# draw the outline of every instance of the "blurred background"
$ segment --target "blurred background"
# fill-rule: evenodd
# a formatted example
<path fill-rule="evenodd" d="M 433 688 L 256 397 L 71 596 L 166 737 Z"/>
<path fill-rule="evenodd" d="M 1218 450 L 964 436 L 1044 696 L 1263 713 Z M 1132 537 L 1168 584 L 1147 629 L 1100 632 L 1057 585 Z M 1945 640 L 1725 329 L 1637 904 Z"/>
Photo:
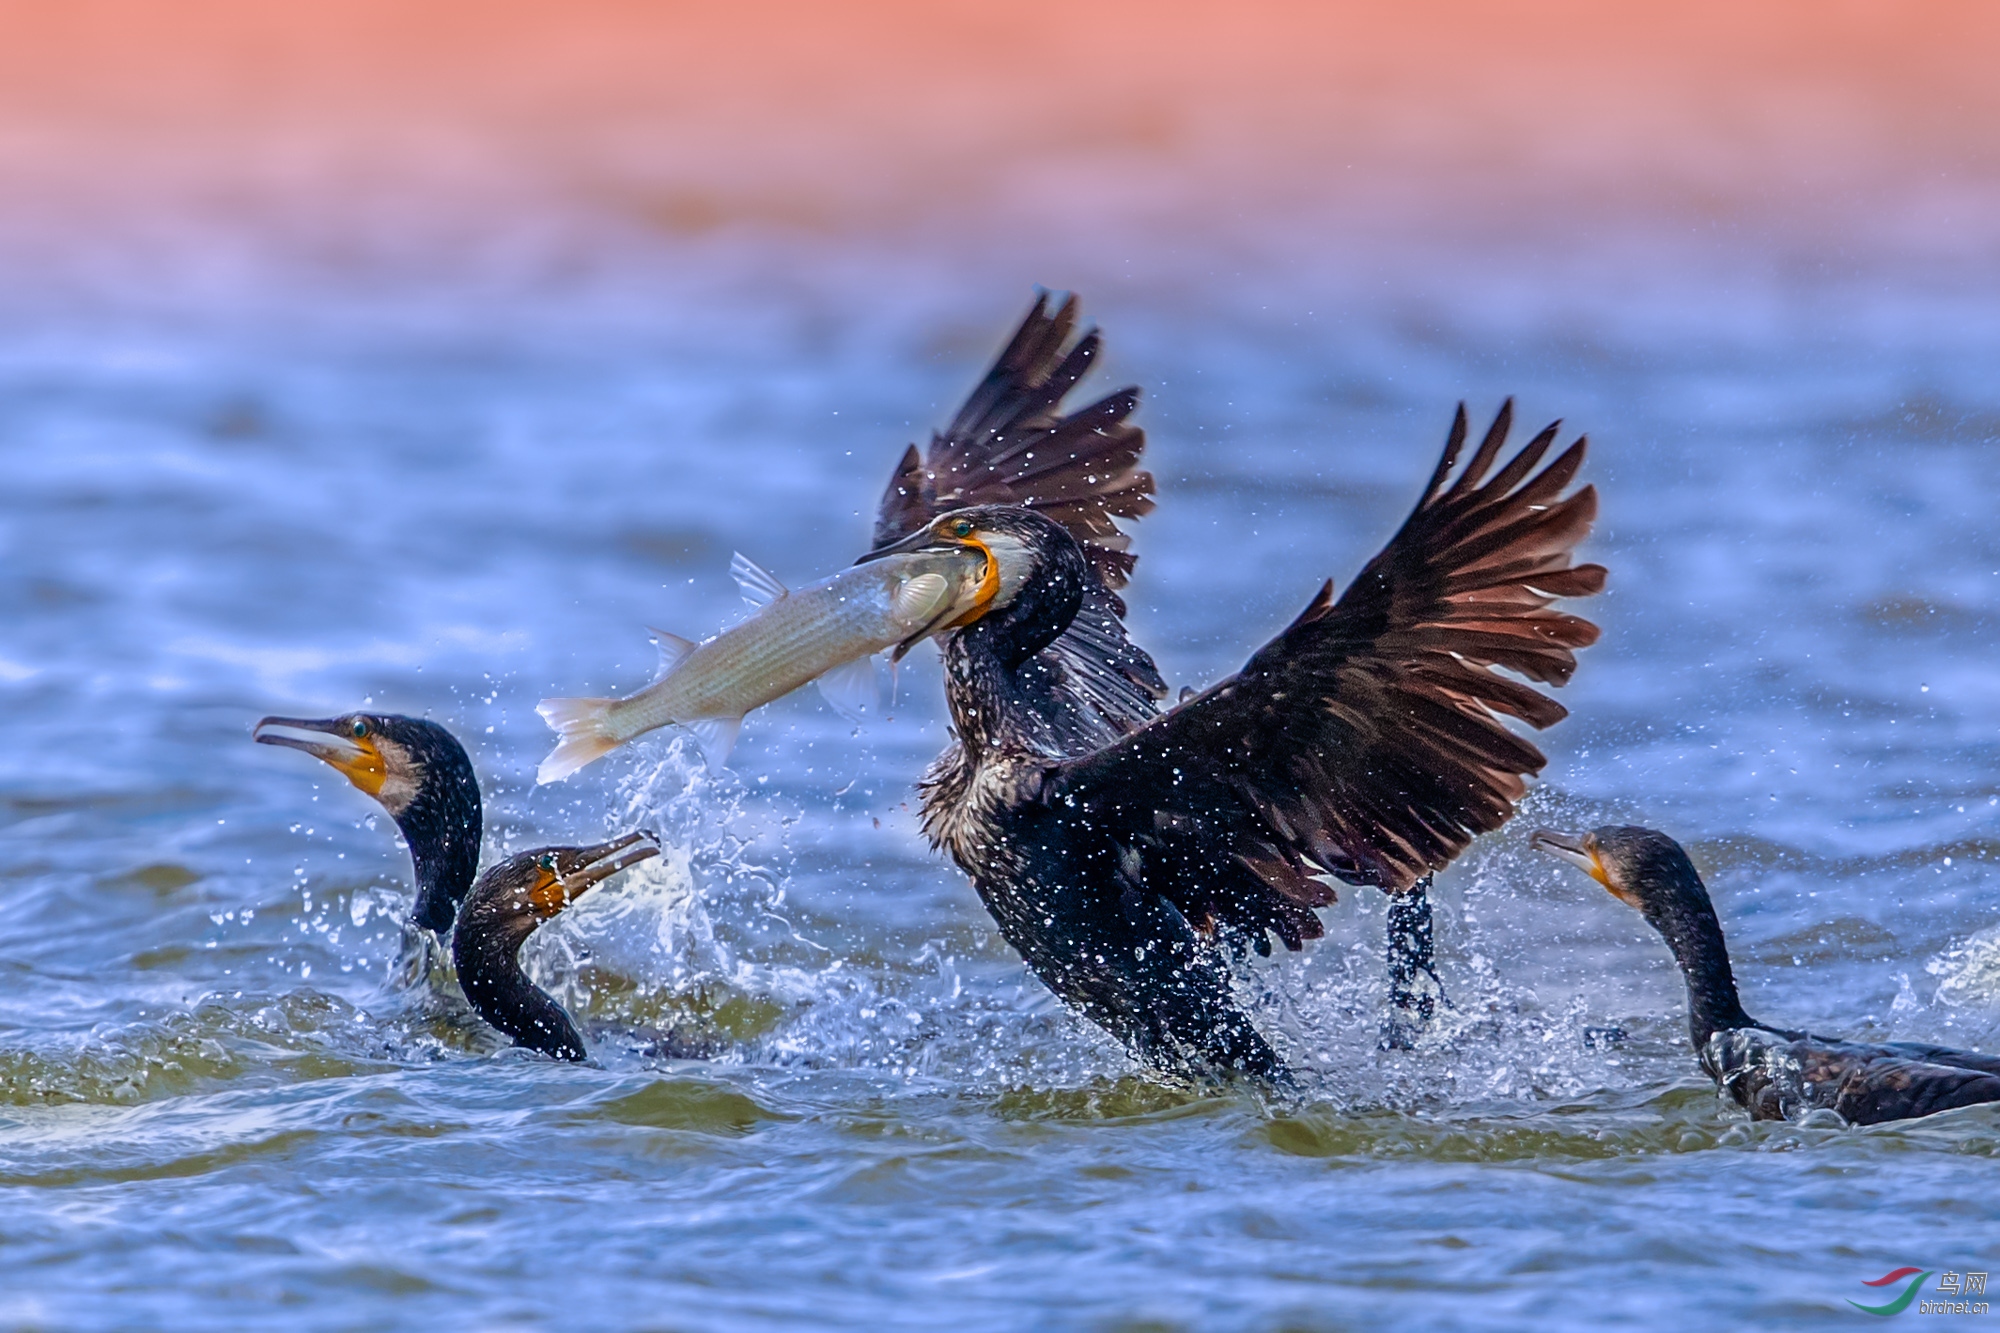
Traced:
<path fill-rule="evenodd" d="M 1481 413 L 1514 392 L 1527 418 L 1566 416 L 1599 439 L 1608 537 L 1672 526 L 1672 542 L 1638 543 L 1602 612 L 1620 626 L 1601 658 L 1664 639 L 1752 645 L 1823 620 L 1796 585 L 1840 583 L 1841 614 L 1941 634 L 1974 628 L 1989 590 L 1980 555 L 1954 574 L 1903 548 L 1909 499 L 1872 561 L 1851 539 L 1883 520 L 1859 512 L 1813 527 L 1867 489 L 1935 485 L 1935 499 L 1967 501 L 1948 451 L 1914 477 L 1896 451 L 1989 439 L 1996 265 L 1993 16 L 1971 5 L 1411 6 L 791 6 L 83 3 L 0 9 L 0 444 L 17 458 L 6 538 L 6 678 L 67 691 L 87 672 L 144 693 L 208 678 L 291 700 L 398 689 L 416 707 L 494 671 L 630 678 L 633 628 L 649 615 L 699 634 L 731 605 L 726 552 L 783 530 L 799 547 L 748 552 L 795 579 L 832 568 L 858 539 L 896 448 L 941 423 L 1037 285 L 1076 289 L 1110 336 L 1102 389 L 1140 382 L 1164 506 L 1138 537 L 1150 565 L 1132 600 L 1175 676 L 1224 670 L 1323 573 L 1348 570 L 1379 538 L 1461 397 Z M 1609 693 L 1688 716 L 1733 684 L 1639 651 Z M 1174 591 L 1218 529 L 1239 545 L 1224 604 Z M 1685 585 L 1639 620 L 1619 622 L 1616 598 Z"/>
<path fill-rule="evenodd" d="M 0 845 L 0 968 L 0 1263 L 39 1276 L 0 1298 L 9 1326 L 205 1325 L 380 1326 L 415 1317 L 627 1327 L 669 1307 L 697 1328 L 810 1321 L 861 1326 L 1338 1327 L 1344 1318 L 1541 1329 L 1679 1312 L 1706 1325 L 1842 1318 L 1862 1276 L 1991 1260 L 1964 1155 L 2000 1152 L 1991 1116 L 1904 1138 L 1729 1127 L 1691 1071 L 1671 961 L 1635 916 L 1523 847 L 1528 824 L 1642 818 L 1686 840 L 1716 886 L 1753 1013 L 1821 1028 L 1992 1045 L 2000 1036 L 2000 941 L 1993 928 L 2000 401 L 2000 11 L 1982 3 L 764 4 L 0 0 Z M 711 779 L 665 734 L 557 788 L 533 789 L 542 695 L 631 691 L 652 673 L 647 624 L 699 637 L 739 614 L 726 564 L 737 548 L 797 584 L 851 561 L 899 450 L 945 422 L 1040 287 L 1077 290 L 1109 353 L 1085 392 L 1138 383 L 1161 506 L 1136 527 L 1132 625 L 1176 686 L 1232 670 L 1331 576 L 1348 579 L 1408 510 L 1458 402 L 1589 433 L 1611 589 L 1527 816 L 1440 879 L 1440 945 L 1463 1024 L 1413 1056 L 1378 1053 L 1380 898 L 1345 894 L 1323 947 L 1262 974 L 1269 1022 L 1321 1081 L 1307 1110 L 1160 1091 L 1026 979 L 960 877 L 923 849 L 906 802 L 945 733 L 933 658 L 912 659 L 900 717 L 856 732 L 807 693 L 751 718 L 730 773 Z M 409 864 L 364 800 L 303 757 L 248 745 L 258 714 L 341 712 L 364 704 L 440 718 L 467 740 L 488 792 L 489 851 L 651 822 L 677 850 L 531 949 L 537 973 L 591 1022 L 600 1068 L 561 1071 L 504 1056 L 459 1012 L 386 989 Z M 643 1034 L 688 1021 L 727 1039 L 719 1063 L 666 1061 Z M 1579 1034 L 1608 1022 L 1634 1035 L 1609 1058 Z"/>

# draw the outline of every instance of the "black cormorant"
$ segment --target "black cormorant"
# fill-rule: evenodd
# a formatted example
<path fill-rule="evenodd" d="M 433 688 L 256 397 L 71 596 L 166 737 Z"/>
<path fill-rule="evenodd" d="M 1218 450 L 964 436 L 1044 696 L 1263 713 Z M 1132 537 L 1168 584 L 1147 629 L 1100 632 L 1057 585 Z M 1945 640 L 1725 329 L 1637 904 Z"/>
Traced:
<path fill-rule="evenodd" d="M 1869 1124 L 1913 1118 L 1960 1106 L 2000 1101 L 2000 1057 L 1919 1043 L 1850 1043 L 1770 1026 L 1750 1018 L 1741 1006 L 1721 926 L 1701 878 L 1681 845 L 1663 833 L 1642 827 L 1605 826 L 1580 836 L 1538 829 L 1532 844 L 1583 869 L 1618 898 L 1639 911 L 1667 942 L 1684 976 L 1688 993 L 1690 1037 L 1701 1064 L 1720 1089 L 1759 1120 L 1795 1118 L 1816 1109 L 1830 1109 L 1850 1123 Z"/>
<path fill-rule="evenodd" d="M 559 1003 L 530 982 L 517 961 L 520 947 L 539 925 L 554 917 L 589 888 L 628 867 L 658 854 L 658 845 L 649 833 L 637 832 L 591 847 L 544 847 L 520 853 L 482 873 L 465 900 L 451 946 L 458 979 L 468 1000 L 485 1021 L 513 1038 L 515 1042 L 558 1059 L 582 1062 L 587 1054 L 579 1033 Z"/>
<path fill-rule="evenodd" d="M 415 924 L 441 936 L 450 930 L 457 907 L 474 884 L 482 834 L 482 811 L 479 784 L 463 747 L 447 729 L 431 721 L 392 714 L 352 713 L 323 720 L 268 716 L 257 723 L 252 736 L 259 743 L 297 748 L 322 759 L 382 806 L 396 822 L 408 844 L 413 860 L 417 891 L 411 918 Z"/>
<path fill-rule="evenodd" d="M 1509 405 L 1453 480 L 1467 431 L 1463 407 L 1413 514 L 1336 602 L 1329 581 L 1302 614 L 1232 677 L 1081 752 L 1064 724 L 1074 711 L 1052 703 L 1046 649 L 1073 625 L 1099 574 L 1069 531 L 1028 507 L 980 506 L 941 515 L 882 551 L 971 544 L 987 554 L 988 600 L 944 642 L 948 697 L 957 739 L 923 782 L 925 831 L 965 869 L 1008 940 L 1049 987 L 1157 1068 L 1280 1075 L 1282 1062 L 1234 999 L 1223 935 L 1269 953 L 1272 933 L 1292 950 L 1324 931 L 1314 909 L 1334 900 L 1328 877 L 1405 894 L 1485 832 L 1504 824 L 1544 756 L 1500 721 L 1509 716 L 1543 728 L 1566 716 L 1560 704 L 1494 666 L 1549 686 L 1566 682 L 1597 628 L 1549 603 L 1602 589 L 1603 568 L 1569 563 L 1596 513 L 1592 487 L 1564 496 L 1585 455 L 1582 439 L 1540 468 L 1557 430 L 1550 425 L 1494 473 L 1512 419 Z"/>

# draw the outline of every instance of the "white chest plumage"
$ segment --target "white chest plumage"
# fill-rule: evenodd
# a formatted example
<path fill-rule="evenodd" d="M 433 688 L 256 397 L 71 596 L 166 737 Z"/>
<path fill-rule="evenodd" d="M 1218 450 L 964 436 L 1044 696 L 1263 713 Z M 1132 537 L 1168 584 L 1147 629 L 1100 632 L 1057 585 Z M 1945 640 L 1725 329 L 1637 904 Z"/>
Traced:
<path fill-rule="evenodd" d="M 1002 833 L 1004 812 L 1018 799 L 1028 769 L 1041 766 L 1028 756 L 1002 754 L 985 756 L 981 762 L 969 761 L 963 749 L 955 748 L 940 759 L 925 782 L 924 827 L 933 844 L 949 853 L 965 872 L 977 880 L 1010 865 L 1012 859 Z"/>

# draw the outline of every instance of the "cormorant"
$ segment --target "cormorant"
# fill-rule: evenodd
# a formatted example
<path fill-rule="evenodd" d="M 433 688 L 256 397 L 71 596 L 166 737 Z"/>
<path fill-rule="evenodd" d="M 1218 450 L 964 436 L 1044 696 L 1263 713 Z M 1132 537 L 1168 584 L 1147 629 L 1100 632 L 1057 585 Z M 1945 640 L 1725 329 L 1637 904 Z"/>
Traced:
<path fill-rule="evenodd" d="M 516 855 L 482 873 L 466 900 L 451 945 L 458 978 L 468 1000 L 485 1021 L 513 1038 L 515 1042 L 558 1059 L 580 1062 L 588 1057 L 581 1038 L 562 1006 L 528 980 L 517 959 L 520 947 L 540 924 L 554 917 L 589 888 L 628 867 L 659 854 L 652 834 L 640 831 L 591 847 L 543 847 Z"/>
<path fill-rule="evenodd" d="M 1102 343 L 1094 329 L 1065 350 L 1077 320 L 1077 297 L 1069 294 L 1052 314 L 1044 292 L 945 432 L 934 435 L 925 456 L 909 445 L 878 506 L 871 556 L 905 538 L 945 511 L 984 504 L 1022 504 L 1058 521 L 1080 542 L 1093 572 L 1075 619 L 1021 671 L 1021 705 L 1038 711 L 1065 753 L 1078 758 L 1160 715 L 1169 691 L 1150 655 L 1129 640 L 1122 622 L 1127 609 L 1119 594 L 1137 561 L 1115 519 L 1135 519 L 1154 509 L 1155 480 L 1136 466 L 1145 446 L 1144 432 L 1128 421 L 1140 391 L 1131 386 L 1064 417 L 1060 400 L 1085 376 Z M 1390 898 L 1386 927 L 1390 1014 L 1383 1033 L 1384 1047 L 1409 1048 L 1429 1021 L 1443 992 L 1433 964 L 1433 923 L 1428 874 Z"/>
<path fill-rule="evenodd" d="M 255 742 L 300 749 L 329 764 L 387 811 L 400 828 L 412 855 L 417 891 L 411 919 L 418 926 L 442 936 L 451 929 L 457 906 L 474 884 L 482 833 L 481 794 L 469 759 L 457 739 L 437 722 L 397 715 L 356 712 L 322 720 L 266 716 L 252 729 Z"/>
<path fill-rule="evenodd" d="M 1453 481 L 1467 432 L 1463 406 L 1414 513 L 1336 602 L 1330 580 L 1292 624 L 1233 675 L 1159 716 L 1135 719 L 1083 750 L 1052 684 L 1047 652 L 1088 603 L 1099 572 L 1068 530 L 1028 507 L 987 504 L 944 514 L 877 552 L 972 545 L 986 553 L 990 574 L 988 600 L 943 642 L 947 688 L 957 739 L 923 781 L 924 828 L 964 868 L 1004 935 L 1048 986 L 1152 1065 L 1171 1070 L 1281 1076 L 1282 1061 L 1234 1000 L 1222 937 L 1244 938 L 1267 955 L 1273 933 L 1291 950 L 1324 931 L 1314 909 L 1335 899 L 1328 877 L 1402 894 L 1507 818 L 1545 757 L 1500 722 L 1504 716 L 1547 728 L 1567 712 L 1543 693 L 1493 670 L 1495 666 L 1550 686 L 1566 682 L 1597 627 L 1548 607 L 1555 599 L 1600 591 L 1603 567 L 1569 563 L 1596 513 L 1592 487 L 1562 496 L 1585 457 L 1581 438 L 1539 471 L 1558 427 L 1546 428 L 1494 473 L 1512 419 L 1509 403 Z"/>
<path fill-rule="evenodd" d="M 1581 868 L 1623 902 L 1639 910 L 1666 941 L 1684 976 L 1688 992 L 1690 1036 L 1702 1067 L 1724 1093 L 1758 1120 L 1792 1119 L 1816 1109 L 1830 1109 L 1852 1124 L 1870 1124 L 1914 1118 L 1961 1106 L 2000 1101 L 2000 1057 L 1920 1043 L 1853 1043 L 1770 1026 L 1750 1018 L 1741 1006 L 1721 926 L 1701 878 L 1683 848 L 1666 834 L 1642 827 L 1607 825 L 1580 836 L 1538 829 L 1531 843 Z"/>

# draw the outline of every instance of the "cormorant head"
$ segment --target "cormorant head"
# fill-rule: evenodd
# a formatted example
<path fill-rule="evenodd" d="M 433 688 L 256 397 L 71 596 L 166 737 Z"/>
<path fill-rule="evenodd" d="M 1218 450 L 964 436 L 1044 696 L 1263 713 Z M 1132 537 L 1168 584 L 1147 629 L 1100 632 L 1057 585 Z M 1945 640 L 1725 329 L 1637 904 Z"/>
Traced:
<path fill-rule="evenodd" d="M 589 889 L 622 870 L 660 854 L 656 836 L 642 829 L 604 843 L 585 847 L 557 846 L 536 848 L 518 854 L 488 869 L 479 877 L 467 899 L 459 931 L 491 934 L 516 946 L 539 926 L 557 915 Z"/>
<path fill-rule="evenodd" d="M 1540 829 L 1531 836 L 1532 845 L 1579 866 L 1621 900 L 1638 909 L 1671 948 L 1688 988 L 1690 1036 L 1697 1051 L 1702 1051 L 1715 1031 L 1753 1025 L 1740 1002 L 1721 926 L 1701 878 L 1681 845 L 1663 833 L 1642 827 L 1606 825 L 1579 836 Z"/>
<path fill-rule="evenodd" d="M 468 1000 L 485 1020 L 523 1045 L 555 1058 L 576 1061 L 588 1058 L 582 1037 L 561 1005 L 531 982 L 519 967 L 518 950 L 528 936 L 593 886 L 628 867 L 658 854 L 659 848 L 652 834 L 642 831 L 590 847 L 542 847 L 518 854 L 483 873 L 468 897 L 451 945 L 458 976 Z"/>
<path fill-rule="evenodd" d="M 1658 928 L 1666 921 L 1694 913 L 1713 913 L 1713 907 L 1695 867 L 1680 844 L 1662 832 L 1637 826 L 1607 825 L 1577 836 L 1540 828 L 1531 836 L 1531 845 L 1580 867 L 1620 900 L 1642 912 Z"/>
<path fill-rule="evenodd" d="M 360 790 L 375 799 L 396 820 L 411 848 L 418 881 L 418 900 L 412 915 L 418 924 L 441 933 L 450 927 L 457 903 L 474 881 L 483 818 L 476 776 L 462 746 L 446 728 L 429 720 L 396 715 L 357 712 L 325 719 L 265 717 L 252 730 L 255 742 L 304 750 L 335 768 Z"/>
<path fill-rule="evenodd" d="M 445 728 L 427 720 L 387 714 L 353 713 L 325 719 L 303 719 L 274 716 L 262 718 L 252 731 L 255 742 L 300 749 L 320 759 L 343 774 L 357 788 L 378 801 L 391 816 L 400 816 L 415 800 L 438 760 L 470 766 L 461 745 Z"/>
<path fill-rule="evenodd" d="M 986 621 L 1005 622 L 1019 662 L 1039 651 L 1070 625 L 1080 607 L 1086 580 L 1094 576 L 1080 545 L 1064 527 L 1034 510 L 1014 505 L 983 505 L 947 512 L 901 541 L 869 554 L 868 560 L 903 552 L 976 550 L 986 558 L 983 578 L 960 612 L 938 630 L 962 628 Z"/>

